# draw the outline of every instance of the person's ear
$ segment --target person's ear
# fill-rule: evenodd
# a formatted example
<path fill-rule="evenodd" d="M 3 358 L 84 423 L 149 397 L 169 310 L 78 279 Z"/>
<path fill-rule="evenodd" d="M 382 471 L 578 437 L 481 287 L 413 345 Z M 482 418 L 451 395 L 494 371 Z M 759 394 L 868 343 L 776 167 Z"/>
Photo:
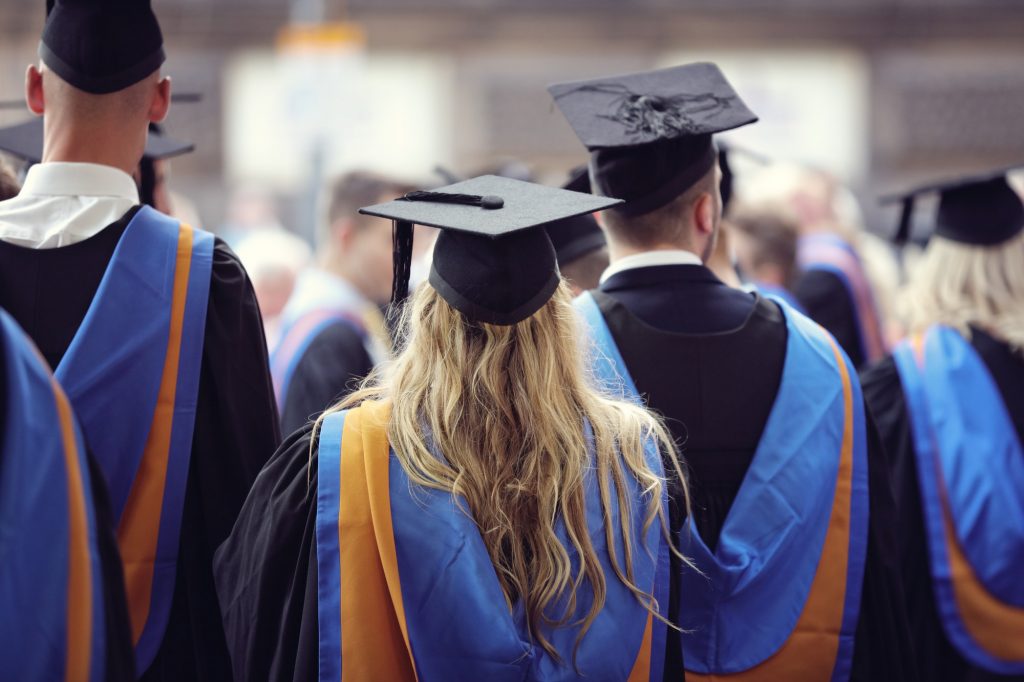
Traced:
<path fill-rule="evenodd" d="M 345 253 L 351 248 L 356 236 L 356 232 L 353 220 L 349 218 L 342 218 L 337 220 L 332 224 L 331 229 L 332 240 L 336 245 L 340 252 Z"/>
<path fill-rule="evenodd" d="M 703 236 L 710 236 L 714 233 L 715 225 L 715 213 L 714 198 L 708 192 L 702 192 L 694 204 L 693 210 L 694 222 L 697 232 Z"/>
<path fill-rule="evenodd" d="M 149 121 L 153 123 L 161 123 L 166 117 L 169 110 L 171 99 L 171 81 L 170 77 L 163 77 L 157 82 L 154 94 L 150 103 L 149 116 Z"/>
<path fill-rule="evenodd" d="M 25 94 L 27 106 L 32 113 L 38 116 L 44 115 L 45 102 L 43 84 L 43 75 L 41 69 L 34 64 L 28 66 L 25 79 Z"/>

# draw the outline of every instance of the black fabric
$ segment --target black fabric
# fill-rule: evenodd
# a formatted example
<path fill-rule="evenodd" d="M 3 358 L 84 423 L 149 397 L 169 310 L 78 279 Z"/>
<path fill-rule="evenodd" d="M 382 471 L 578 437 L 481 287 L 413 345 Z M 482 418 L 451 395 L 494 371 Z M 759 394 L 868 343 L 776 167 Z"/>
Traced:
<path fill-rule="evenodd" d="M 793 293 L 809 317 L 829 331 L 847 354 L 854 366 L 861 370 L 866 361 L 861 344 L 859 317 L 850 292 L 840 277 L 834 273 L 823 270 L 808 270 L 799 275 L 793 288 Z"/>
<path fill-rule="evenodd" d="M 261 318 L 252 287 L 238 259 L 220 239 L 215 244 L 192 454 L 186 488 L 175 592 L 164 641 L 144 680 L 222 680 L 230 677 L 230 667 L 212 577 L 212 555 L 217 546 L 227 537 L 251 484 L 280 439 Z M 0 305 L 6 308 L 31 336 L 52 367 L 58 365 L 90 304 L 116 245 L 135 210 L 88 240 L 57 249 L 29 249 L 0 242 Z"/>
<path fill-rule="evenodd" d="M 215 570 L 225 627 L 237 682 L 281 682 L 316 681 L 318 672 L 317 567 L 315 529 L 318 476 L 318 438 L 314 437 L 312 424 L 308 423 L 287 439 L 258 477 L 240 515 L 232 534 L 217 553 Z M 671 654 L 666 657 L 665 682 L 679 682 L 684 679 L 677 633 L 669 630 L 668 641 Z M 670 603 L 677 602 L 674 591 Z"/>
<path fill-rule="evenodd" d="M 626 270 L 608 279 L 597 293 L 598 302 L 638 389 L 652 408 L 663 414 L 681 449 L 688 472 L 695 522 L 702 537 L 712 547 L 716 546 L 721 528 L 760 440 L 781 380 L 787 335 L 781 310 L 768 300 L 728 287 L 703 266 L 679 265 Z M 860 617 L 855 639 L 852 680 L 916 680 L 913 643 L 905 612 L 899 605 L 903 597 L 899 571 L 900 545 L 908 540 L 896 532 L 892 523 L 896 510 L 891 488 L 889 463 L 872 424 L 868 424 L 869 485 L 871 489 L 868 546 Z"/>
<path fill-rule="evenodd" d="M 134 84 L 158 70 L 164 61 L 163 40 L 159 25 L 148 0 L 57 0 L 48 12 L 39 51 L 42 61 L 63 80 L 78 89 L 93 94 L 104 94 L 116 92 Z"/>
<path fill-rule="evenodd" d="M 373 364 L 364 344 L 362 335 L 351 322 L 340 321 L 326 327 L 314 337 L 297 363 L 288 386 L 281 412 L 281 429 L 283 433 L 292 433 L 316 418 L 323 411 L 353 390 L 361 379 L 371 371 Z"/>
<path fill-rule="evenodd" d="M 1024 680 L 1024 676 L 999 676 L 973 667 L 959 655 L 945 636 L 938 613 L 932 584 L 911 427 L 901 381 L 894 361 L 891 355 L 863 372 L 862 379 L 865 400 L 877 426 L 885 449 L 889 455 L 895 498 L 898 502 L 892 521 L 894 531 L 901 540 L 902 560 L 900 565 L 908 614 L 914 639 L 916 657 L 921 679 L 938 682 L 977 682 L 1001 680 Z M 1024 358 L 1012 352 L 1008 346 L 975 329 L 972 344 L 995 380 L 1020 438 L 1024 441 Z"/>
<path fill-rule="evenodd" d="M 590 252 L 597 250 L 606 245 L 606 239 L 595 218 L 590 215 L 582 215 L 548 224 L 545 229 L 554 247 L 558 266 L 562 268 Z"/>
<path fill-rule="evenodd" d="M 941 194 L 936 222 L 935 235 L 965 244 L 980 246 L 993 246 L 1009 240 L 1024 230 L 1024 204 L 1014 189 L 1009 186 L 1004 175 L 990 180 L 944 190 Z"/>
<path fill-rule="evenodd" d="M 551 298 L 560 281 L 555 251 L 544 229 L 534 228 L 495 238 L 442 229 L 435 244 L 428 283 L 452 306 L 471 320 L 497 325 L 513 325 L 533 315 Z"/>

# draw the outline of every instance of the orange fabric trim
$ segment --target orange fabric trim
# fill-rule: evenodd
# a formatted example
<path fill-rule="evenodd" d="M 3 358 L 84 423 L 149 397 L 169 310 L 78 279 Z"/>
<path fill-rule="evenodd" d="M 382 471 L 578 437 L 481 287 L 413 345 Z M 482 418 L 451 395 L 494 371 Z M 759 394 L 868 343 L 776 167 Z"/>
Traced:
<path fill-rule="evenodd" d="M 822 552 L 806 603 L 790 637 L 774 655 L 759 665 L 739 673 L 716 675 L 703 675 L 687 671 L 686 679 L 704 681 L 725 680 L 747 682 L 786 680 L 799 680 L 810 682 L 830 680 L 835 665 L 844 610 L 851 516 L 854 428 L 852 383 L 846 364 L 835 342 L 829 338 L 842 381 L 844 405 L 844 429 L 833 506 Z"/>
<path fill-rule="evenodd" d="M 650 677 L 652 654 L 653 618 L 653 614 L 648 614 L 647 621 L 639 652 L 633 668 L 627 682 L 648 682 Z"/>
<path fill-rule="evenodd" d="M 963 550 L 956 534 L 940 461 L 936 450 L 935 466 L 942 508 L 944 537 L 950 569 L 951 582 L 960 617 L 967 631 L 978 646 L 995 658 L 1008 661 L 1024 660 L 1024 609 L 1007 604 L 992 595 L 978 578 Z M 924 336 L 919 334 L 911 338 L 911 345 L 919 366 L 924 370 Z M 938 449 L 938 442 L 932 433 L 933 442 Z"/>
<path fill-rule="evenodd" d="M 118 542 L 124 567 L 125 584 L 134 643 L 138 643 L 148 618 L 151 603 L 153 578 L 174 414 L 183 323 L 191 263 L 194 230 L 186 225 L 181 225 L 179 232 L 168 345 L 162 377 L 152 423 L 145 447 L 118 529 Z"/>
<path fill-rule="evenodd" d="M 345 420 L 340 454 L 339 543 L 341 586 L 341 618 L 342 680 L 357 682 L 364 680 L 413 681 L 417 679 L 406 627 L 391 519 L 389 487 L 389 448 L 386 431 L 390 402 L 365 404 L 350 411 Z"/>
<path fill-rule="evenodd" d="M 69 564 L 67 590 L 67 652 L 65 678 L 66 682 L 78 682 L 90 679 L 92 633 L 92 573 L 87 516 L 83 479 L 80 464 L 80 457 L 71 410 L 65 394 L 55 380 L 51 379 L 59 417 L 67 476 L 69 519 Z"/>

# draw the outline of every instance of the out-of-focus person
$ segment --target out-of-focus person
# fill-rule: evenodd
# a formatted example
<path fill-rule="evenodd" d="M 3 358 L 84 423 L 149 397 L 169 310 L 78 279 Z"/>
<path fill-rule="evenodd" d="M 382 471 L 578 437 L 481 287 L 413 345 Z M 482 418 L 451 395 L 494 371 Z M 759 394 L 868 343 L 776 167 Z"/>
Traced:
<path fill-rule="evenodd" d="M 559 270 L 568 283 L 575 295 L 597 287 L 602 274 L 609 264 L 607 244 L 604 234 L 594 217 L 586 214 L 553 222 L 545 228 L 555 249 Z M 567 190 L 585 193 L 590 193 L 589 171 L 585 166 L 571 172 L 569 181 L 562 187 Z"/>
<path fill-rule="evenodd" d="M 389 222 L 357 213 L 360 207 L 393 199 L 399 186 L 395 181 L 365 171 L 353 171 L 333 180 L 325 190 L 316 234 L 315 263 L 298 277 L 293 294 L 281 314 L 280 337 L 270 356 L 283 431 L 292 432 L 308 422 L 354 387 L 378 363 L 387 357 L 389 346 L 381 309 L 391 298 L 392 270 L 392 228 Z"/>
<path fill-rule="evenodd" d="M 226 244 L 141 204 L 133 175 L 145 151 L 149 124 L 163 120 L 170 106 L 170 81 L 160 73 L 165 57 L 160 27 L 148 1 L 140 0 L 59 0 L 49 4 L 40 47 L 41 63 L 26 70 L 26 100 L 31 112 L 43 116 L 43 162 L 30 167 L 19 195 L 0 204 L 0 304 L 21 324 L 55 372 L 79 419 L 86 445 L 98 462 L 110 494 L 124 570 L 137 672 L 143 680 L 230 678 L 231 672 L 212 576 L 212 554 L 228 533 L 252 482 L 280 439 L 258 305 L 243 268 Z"/>
<path fill-rule="evenodd" d="M 675 449 L 663 425 L 641 407 L 597 391 L 588 380 L 569 289 L 559 277 L 554 250 L 542 227 L 546 222 L 605 208 L 616 201 L 491 176 L 366 209 L 391 219 L 441 225 L 428 281 L 416 290 L 402 315 L 402 350 L 356 393 L 289 438 L 261 475 L 228 542 L 219 550 L 217 572 L 238 680 L 378 679 L 396 682 L 466 680 L 679 680 L 684 670 L 666 656 L 666 642 L 679 636 L 667 623 L 674 595 L 667 559 L 675 542 L 667 531 L 666 465 L 682 481 Z M 405 287 L 399 268 L 394 288 L 400 299 Z M 409 255 L 400 240 L 396 249 L 399 264 Z"/>
<path fill-rule="evenodd" d="M 794 164 L 774 164 L 758 174 L 746 187 L 747 201 L 755 205 L 777 203 L 794 217 L 799 231 L 797 258 L 801 272 L 793 286 L 793 292 L 809 316 L 828 330 L 837 340 L 858 368 L 885 355 L 886 341 L 873 287 L 857 248 L 858 233 L 838 219 L 836 205 L 838 185 L 832 177 L 823 171 Z"/>
<path fill-rule="evenodd" d="M 894 496 L 903 509 L 898 518 L 905 541 L 901 566 L 917 661 L 924 679 L 945 682 L 1024 679 L 1024 450 L 1024 205 L 1000 173 L 935 184 L 906 195 L 910 203 L 917 194 L 940 193 L 933 234 L 900 302 L 910 336 L 889 356 L 863 374 L 864 394 L 896 472 Z"/>
<path fill-rule="evenodd" d="M 714 63 L 698 63 L 656 71 L 551 86 L 550 91 L 582 142 L 591 150 L 591 178 L 595 193 L 626 200 L 598 216 L 608 238 L 611 262 L 599 288 L 576 299 L 597 349 L 592 358 L 595 373 L 621 392 L 663 414 L 688 466 L 693 515 L 676 499 L 671 525 L 698 571 L 677 564 L 681 601 L 669 607 L 683 629 L 678 653 L 690 676 L 724 677 L 739 671 L 752 680 L 914 680 L 911 636 L 901 606 L 899 573 L 891 558 L 899 548 L 893 533 L 889 475 L 883 452 L 867 421 L 854 367 L 832 338 L 800 313 L 757 294 L 729 287 L 705 267 L 721 222 L 720 169 L 712 135 L 757 121 Z"/>
<path fill-rule="evenodd" d="M 798 235 L 795 223 L 780 211 L 767 207 L 740 207 L 731 216 L 729 220 L 733 233 L 737 263 L 745 280 L 762 292 L 780 298 L 798 310 L 802 310 L 802 306 L 792 293 L 792 287 L 798 276 L 797 261 L 797 247 Z"/>
<path fill-rule="evenodd" d="M 251 280 L 263 319 L 268 348 L 274 348 L 279 341 L 281 328 L 281 315 L 294 291 L 295 283 L 311 262 L 312 251 L 307 243 L 299 237 L 283 229 L 266 229 L 251 233 L 245 237 L 237 247 L 236 252 Z"/>
<path fill-rule="evenodd" d="M 3 529 L 3 557 L 0 568 L 0 671 L 6 680 L 79 680 L 83 682 L 130 682 L 135 679 L 134 655 L 116 534 L 103 477 L 87 450 L 69 401 L 35 347 L 13 319 L 0 308 L 0 525 Z"/>

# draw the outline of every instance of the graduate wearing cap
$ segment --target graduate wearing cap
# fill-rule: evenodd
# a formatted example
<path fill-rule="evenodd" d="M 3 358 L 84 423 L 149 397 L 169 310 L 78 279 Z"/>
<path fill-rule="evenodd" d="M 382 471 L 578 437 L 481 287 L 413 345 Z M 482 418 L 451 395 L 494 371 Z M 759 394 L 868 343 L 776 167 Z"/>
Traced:
<path fill-rule="evenodd" d="M 555 250 L 560 272 L 570 285 L 574 294 L 578 295 L 597 286 L 601 274 L 608 265 L 608 255 L 606 239 L 595 218 L 590 213 L 554 222 L 546 228 Z M 572 191 L 587 193 L 590 191 L 589 172 L 586 166 L 573 170 L 568 181 L 562 188 Z"/>
<path fill-rule="evenodd" d="M 902 568 L 918 663 L 924 679 L 946 681 L 1024 679 L 1024 448 L 1024 207 L 1002 172 L 931 185 L 906 194 L 898 242 L 907 241 L 916 196 L 939 194 L 934 230 L 921 261 L 911 275 L 904 301 L 909 336 L 890 356 L 863 374 L 864 395 L 879 427 L 895 471 L 896 497 L 902 506 L 900 534 L 907 539 Z"/>
<path fill-rule="evenodd" d="M 69 401 L 31 341 L 9 315 L 0 308 L 0 527 L 4 539 L 0 566 L 0 669 L 5 679 L 32 680 L 133 681 L 134 661 L 118 546 L 102 474 L 88 453 Z"/>
<path fill-rule="evenodd" d="M 668 431 L 646 410 L 597 392 L 589 382 L 579 349 L 570 290 L 559 275 L 554 248 L 544 229 L 554 221 L 605 209 L 617 201 L 493 176 L 485 176 L 362 210 L 396 221 L 395 301 L 405 299 L 413 223 L 440 228 L 429 276 L 404 307 L 399 354 L 349 398 L 288 438 L 257 480 L 232 535 L 218 552 L 217 579 L 237 680 L 596 680 L 680 680 L 684 671 L 668 655 L 667 641 L 679 637 L 664 621 L 670 596 L 665 465 L 681 476 Z"/>
<path fill-rule="evenodd" d="M 210 235 L 141 205 L 132 175 L 145 151 L 149 124 L 162 120 L 170 103 L 170 82 L 159 73 L 164 57 L 160 28 L 148 2 L 137 0 L 60 0 L 50 4 L 39 50 L 42 63 L 27 70 L 26 97 L 30 110 L 43 117 L 43 162 L 30 168 L 19 196 L 0 204 L 0 304 L 21 324 L 53 368 L 79 419 L 87 449 L 96 459 L 109 492 L 123 565 L 137 672 L 145 679 L 225 679 L 231 674 L 212 576 L 212 553 L 228 533 L 254 477 L 280 439 L 258 307 L 244 270 L 230 250 Z"/>
<path fill-rule="evenodd" d="M 690 470 L 692 516 L 681 499 L 673 500 L 673 528 L 680 533 L 681 548 L 702 573 L 677 563 L 674 571 L 682 601 L 670 604 L 670 614 L 683 626 L 682 655 L 689 679 L 806 680 L 914 680 L 904 614 L 895 604 L 901 596 L 897 573 L 888 563 L 897 541 L 888 531 L 888 471 L 866 419 L 854 367 L 829 334 L 789 307 L 723 284 L 704 264 L 713 248 L 722 210 L 714 134 L 756 121 L 715 64 L 699 63 L 664 70 L 551 86 L 551 95 L 591 154 L 591 180 L 594 193 L 625 200 L 598 217 L 608 239 L 611 263 L 598 288 L 577 299 L 598 349 L 592 358 L 596 374 L 665 417 Z"/>

